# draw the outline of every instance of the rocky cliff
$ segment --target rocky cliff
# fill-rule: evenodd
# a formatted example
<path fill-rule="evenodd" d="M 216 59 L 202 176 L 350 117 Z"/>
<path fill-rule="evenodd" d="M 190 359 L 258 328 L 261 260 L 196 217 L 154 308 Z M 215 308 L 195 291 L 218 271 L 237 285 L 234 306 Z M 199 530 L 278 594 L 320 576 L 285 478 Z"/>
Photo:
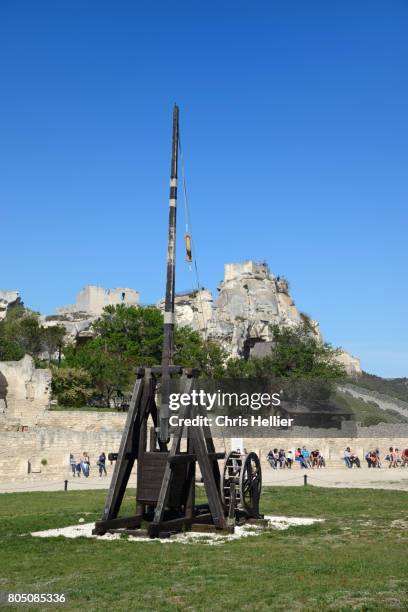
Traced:
<path fill-rule="evenodd" d="M 226 264 L 224 270 L 224 279 L 218 287 L 218 296 L 214 305 L 213 314 L 208 326 L 208 337 L 220 343 L 231 356 L 249 357 L 251 349 L 258 343 L 272 341 L 273 337 L 272 330 L 273 325 L 293 327 L 299 324 L 306 316 L 300 313 L 290 295 L 288 283 L 285 279 L 279 276 L 275 277 L 270 271 L 266 263 L 255 263 L 251 261 L 237 264 Z M 312 332 L 320 339 L 320 332 L 317 322 L 309 320 Z"/>
<path fill-rule="evenodd" d="M 207 289 L 177 296 L 175 304 L 177 325 L 188 325 L 200 332 L 205 338 L 218 342 L 231 357 L 265 356 L 270 352 L 273 339 L 272 329 L 274 325 L 290 327 L 295 327 L 304 320 L 309 324 L 311 331 L 318 340 L 322 340 L 318 322 L 298 310 L 290 294 L 288 282 L 285 278 L 273 275 L 265 262 L 261 263 L 246 261 L 242 263 L 232 263 L 224 265 L 224 278 L 218 287 L 218 296 L 213 304 L 211 292 Z M 338 358 L 349 374 L 354 375 L 361 373 L 360 361 L 344 350 Z M 164 311 L 164 304 L 163 300 L 157 305 Z"/>
<path fill-rule="evenodd" d="M 8 309 L 12 308 L 16 306 L 23 306 L 19 292 L 15 290 L 0 290 L 0 320 L 2 320 L 6 317 Z"/>
<path fill-rule="evenodd" d="M 226 351 L 229 356 L 247 358 L 251 355 L 262 356 L 270 351 L 273 338 L 272 329 L 274 325 L 294 327 L 303 321 L 307 322 L 316 339 L 322 340 L 318 323 L 298 310 L 290 294 L 288 282 L 285 278 L 273 274 L 266 263 L 258 263 L 251 261 L 225 264 L 224 277 L 218 288 L 218 295 L 214 303 L 210 290 L 204 288 L 190 293 L 177 294 L 175 301 L 176 325 L 187 325 L 198 331 L 204 338 L 218 342 Z M 54 315 L 42 317 L 42 323 L 47 326 L 62 324 L 66 329 L 70 339 L 79 343 L 92 335 L 91 325 L 102 312 L 105 305 L 116 304 L 138 305 L 139 301 L 139 292 L 128 288 L 106 289 L 94 286 L 87 286 L 79 292 L 75 304 L 59 308 Z M 359 360 L 344 351 L 339 358 L 350 374 L 359 374 L 361 370 Z M 157 304 L 160 309 L 164 311 L 164 299 Z M 0 309 L 2 295 L 6 292 L 0 293 Z"/>

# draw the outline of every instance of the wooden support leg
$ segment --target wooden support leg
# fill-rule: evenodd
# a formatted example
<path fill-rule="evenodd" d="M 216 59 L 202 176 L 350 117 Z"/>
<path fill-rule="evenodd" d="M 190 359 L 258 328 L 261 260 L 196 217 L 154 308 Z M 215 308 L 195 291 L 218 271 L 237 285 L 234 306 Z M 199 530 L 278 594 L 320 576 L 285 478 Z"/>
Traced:
<path fill-rule="evenodd" d="M 195 495 L 195 479 L 196 469 L 195 460 L 189 464 L 187 478 L 187 495 L 185 511 L 186 517 L 192 520 L 194 517 Z M 192 443 L 191 438 L 188 438 L 187 445 L 187 452 L 192 453 L 194 449 Z"/>
<path fill-rule="evenodd" d="M 192 430 L 194 447 L 201 472 L 211 512 L 215 525 L 218 529 L 222 529 L 226 528 L 226 523 L 223 505 L 221 501 L 220 489 L 216 482 L 214 475 L 213 463 L 208 456 L 208 451 L 202 428 L 195 428 Z"/>
<path fill-rule="evenodd" d="M 111 482 L 107 495 L 104 509 L 101 520 L 96 523 L 94 533 L 101 535 L 106 532 L 106 522 L 117 517 L 124 495 L 134 463 L 138 453 L 141 417 L 144 413 L 146 403 L 150 401 L 152 391 L 149 378 L 147 379 L 139 377 L 136 380 L 134 387 L 127 417 Z"/>
<path fill-rule="evenodd" d="M 209 453 L 215 453 L 215 448 L 210 427 L 207 424 L 202 426 L 206 446 Z M 221 477 L 218 462 L 217 460 L 212 462 L 214 477 L 217 489 L 220 490 L 221 482 Z M 204 417 L 206 416 L 206 412 L 204 407 L 200 406 L 198 409 L 198 414 Z"/>
<path fill-rule="evenodd" d="M 139 420 L 138 458 L 145 453 L 147 445 L 147 421 L 151 404 L 154 400 L 155 386 L 155 380 L 151 374 L 151 370 L 146 368 L 145 371 L 144 386 L 139 413 Z M 136 505 L 136 514 L 143 516 L 145 508 L 144 504 L 137 500 Z M 137 461 L 137 483 L 141 482 L 141 462 Z"/>

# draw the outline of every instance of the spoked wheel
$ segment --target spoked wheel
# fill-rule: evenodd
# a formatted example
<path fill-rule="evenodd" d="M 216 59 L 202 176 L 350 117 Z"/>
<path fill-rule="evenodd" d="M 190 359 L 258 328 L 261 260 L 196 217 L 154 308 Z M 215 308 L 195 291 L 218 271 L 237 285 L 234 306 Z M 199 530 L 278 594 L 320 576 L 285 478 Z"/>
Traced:
<path fill-rule="evenodd" d="M 225 460 L 221 484 L 221 489 L 222 499 L 228 515 L 234 513 L 240 502 L 240 490 L 239 486 L 240 482 L 240 476 L 242 469 L 242 465 L 244 458 L 239 451 L 233 451 L 228 454 Z"/>
<path fill-rule="evenodd" d="M 259 514 L 259 501 L 261 493 L 262 483 L 262 475 L 260 461 L 258 455 L 252 451 L 245 457 L 240 475 L 240 497 L 242 508 L 251 516 L 256 518 Z"/>
<path fill-rule="evenodd" d="M 256 453 L 251 452 L 247 455 L 242 455 L 237 451 L 232 451 L 227 457 L 225 461 L 221 485 L 221 492 L 226 511 L 230 517 L 237 511 L 256 518 L 259 514 L 259 500 L 261 492 L 262 480 L 260 461 Z"/>

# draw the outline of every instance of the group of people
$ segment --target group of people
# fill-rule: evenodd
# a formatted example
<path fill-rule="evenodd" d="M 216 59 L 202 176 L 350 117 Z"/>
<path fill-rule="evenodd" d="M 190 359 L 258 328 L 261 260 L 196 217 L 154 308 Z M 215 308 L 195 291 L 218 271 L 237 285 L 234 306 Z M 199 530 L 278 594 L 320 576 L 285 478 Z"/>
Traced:
<path fill-rule="evenodd" d="M 82 473 L 85 478 L 88 478 L 90 474 L 90 469 L 91 465 L 89 455 L 87 452 L 83 452 L 81 456 L 76 459 L 72 453 L 70 455 L 70 464 L 72 472 L 73 477 L 80 477 Z M 99 475 L 101 478 L 103 474 L 107 477 L 106 462 L 106 456 L 104 452 L 101 452 L 96 463 L 99 471 Z"/>
<path fill-rule="evenodd" d="M 385 456 L 384 460 L 388 462 L 388 467 L 390 468 L 403 467 L 408 466 L 408 447 L 400 452 L 398 448 L 390 447 L 387 455 Z M 381 463 L 380 452 L 378 448 L 371 449 L 366 452 L 364 457 L 367 463 L 368 468 L 381 468 L 382 464 Z M 357 467 L 361 467 L 360 458 L 351 451 L 350 447 L 347 447 L 344 452 L 344 461 L 347 467 L 351 469 L 354 465 Z"/>
<path fill-rule="evenodd" d="M 295 451 L 289 450 L 286 453 L 284 449 L 270 449 L 267 455 L 268 462 L 273 469 L 284 468 L 292 468 L 294 462 L 297 462 L 300 468 L 306 469 L 311 468 L 320 468 L 325 467 L 325 461 L 323 456 L 319 450 L 317 449 L 310 451 L 304 445 L 303 448 L 298 447 Z"/>
<path fill-rule="evenodd" d="M 389 462 L 388 468 L 404 467 L 408 467 L 408 448 L 403 449 L 401 453 L 398 448 L 389 447 L 389 453 L 385 456 L 385 460 Z"/>

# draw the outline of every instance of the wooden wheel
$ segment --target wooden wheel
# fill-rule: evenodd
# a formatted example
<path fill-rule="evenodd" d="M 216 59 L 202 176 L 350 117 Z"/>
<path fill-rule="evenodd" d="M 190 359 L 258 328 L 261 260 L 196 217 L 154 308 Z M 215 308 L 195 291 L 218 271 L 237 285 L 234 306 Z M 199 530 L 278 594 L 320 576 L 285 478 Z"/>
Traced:
<path fill-rule="evenodd" d="M 259 500 L 261 492 L 262 482 L 261 466 L 257 454 L 252 452 L 247 455 L 243 455 L 238 451 L 231 451 L 225 461 L 221 484 L 221 490 L 222 498 L 227 514 L 231 516 L 236 510 L 243 512 L 252 517 L 257 517 L 259 514 Z"/>
<path fill-rule="evenodd" d="M 244 458 L 239 451 L 231 451 L 225 459 L 221 483 L 221 494 L 223 503 L 228 514 L 230 514 L 231 510 L 235 511 L 240 501 L 240 492 L 239 487 L 242 464 Z M 231 501 L 233 499 L 234 508 L 230 509 Z"/>
<path fill-rule="evenodd" d="M 243 465 L 240 474 L 240 482 L 239 486 L 240 490 L 240 499 L 242 507 L 250 516 L 256 517 L 259 513 L 259 501 L 261 493 L 262 483 L 262 475 L 260 461 L 258 455 L 252 452 L 244 457 Z"/>

